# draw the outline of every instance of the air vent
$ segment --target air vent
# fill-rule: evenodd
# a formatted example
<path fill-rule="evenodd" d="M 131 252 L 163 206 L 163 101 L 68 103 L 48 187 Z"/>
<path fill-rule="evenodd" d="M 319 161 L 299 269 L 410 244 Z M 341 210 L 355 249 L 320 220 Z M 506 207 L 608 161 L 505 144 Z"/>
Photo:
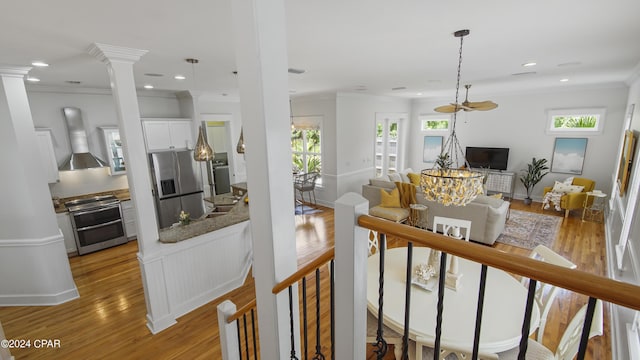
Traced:
<path fill-rule="evenodd" d="M 81 81 L 71 80 L 66 80 L 68 81 L 64 81 L 69 84 L 77 85 L 81 84 Z"/>
<path fill-rule="evenodd" d="M 153 73 L 146 73 L 143 75 L 150 77 L 161 77 L 165 76 L 163 74 Z"/>
<path fill-rule="evenodd" d="M 391 89 L 393 91 L 406 90 L 406 87 L 402 86 L 400 87 L 395 87 Z"/>
<path fill-rule="evenodd" d="M 511 75 L 514 76 L 521 76 L 530 75 L 534 75 L 537 73 L 533 71 L 529 71 L 531 72 L 525 72 L 515 73 Z"/>

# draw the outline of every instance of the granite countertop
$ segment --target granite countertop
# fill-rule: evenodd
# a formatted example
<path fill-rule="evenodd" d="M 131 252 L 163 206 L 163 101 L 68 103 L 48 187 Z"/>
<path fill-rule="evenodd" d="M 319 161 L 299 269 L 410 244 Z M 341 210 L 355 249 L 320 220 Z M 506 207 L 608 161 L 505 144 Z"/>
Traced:
<path fill-rule="evenodd" d="M 58 205 L 54 204 L 54 209 L 56 213 L 63 213 L 68 211 L 64 204 L 69 201 L 97 196 L 108 195 L 115 195 L 118 199 L 122 201 L 126 201 L 131 199 L 129 189 L 120 189 L 116 190 L 94 193 L 81 195 L 63 198 L 58 199 Z"/>
<path fill-rule="evenodd" d="M 159 241 L 163 243 L 175 243 L 223 228 L 248 220 L 249 220 L 249 205 L 245 203 L 243 199 L 235 204 L 226 214 L 208 218 L 206 216 L 200 219 L 192 220 L 190 224 L 183 226 L 179 225 L 169 228 L 159 230 Z"/>

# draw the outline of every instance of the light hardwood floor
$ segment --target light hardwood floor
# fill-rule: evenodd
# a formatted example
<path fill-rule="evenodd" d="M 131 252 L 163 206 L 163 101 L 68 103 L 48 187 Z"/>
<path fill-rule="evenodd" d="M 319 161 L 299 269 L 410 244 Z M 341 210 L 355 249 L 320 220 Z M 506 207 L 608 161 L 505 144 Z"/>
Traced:
<path fill-rule="evenodd" d="M 222 300 L 229 299 L 241 307 L 255 297 L 253 279 L 249 276 L 244 286 L 178 319 L 177 324 L 153 336 L 145 325 L 146 310 L 137 257 L 137 245 L 135 241 L 127 244 L 95 253 L 70 259 L 73 275 L 81 297 L 65 304 L 49 307 L 0 307 L 0 320 L 8 339 L 52 339 L 59 339 L 62 347 L 55 349 L 13 349 L 12 354 L 18 359 L 221 359 L 217 324 L 216 307 Z M 603 223 L 581 222 L 577 212 L 563 223 L 553 249 L 577 264 L 579 269 L 601 275 L 607 274 Z M 296 216 L 298 264 L 305 264 L 333 244 L 333 209 L 323 208 L 323 212 L 312 215 Z M 549 316 L 543 343 L 553 350 L 568 321 L 579 307 L 586 303 L 586 297 L 562 290 Z M 605 320 L 605 336 L 591 339 L 587 359 L 610 359 L 609 322 Z M 529 207 L 517 200 L 511 203 L 513 209 L 541 212 L 538 202 Z M 496 249 L 526 255 L 529 251 L 497 243 Z M 323 289 L 327 288 L 326 266 L 321 275 Z M 328 311 L 322 310 L 321 322 L 328 321 Z M 323 304 L 327 302 L 328 291 L 323 291 L 321 297 Z M 328 344 L 328 331 L 323 331 L 323 344 Z M 315 291 L 311 290 L 308 295 L 311 301 L 315 301 Z M 545 214 L 561 216 L 553 211 L 547 210 Z M 327 346 L 323 345 L 323 354 L 328 355 Z M 312 340 L 309 345 L 312 349 L 316 345 Z M 391 350 L 386 359 L 393 359 Z"/>

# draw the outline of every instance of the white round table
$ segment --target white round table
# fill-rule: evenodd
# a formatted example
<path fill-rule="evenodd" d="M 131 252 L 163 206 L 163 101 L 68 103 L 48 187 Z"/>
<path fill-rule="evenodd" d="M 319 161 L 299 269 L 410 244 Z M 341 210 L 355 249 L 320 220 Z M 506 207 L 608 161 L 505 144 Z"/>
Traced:
<path fill-rule="evenodd" d="M 480 352 L 495 353 L 511 349 L 519 345 L 527 295 L 527 289 L 512 276 L 501 270 L 488 267 L 480 341 Z M 481 265 L 459 257 L 459 271 L 462 275 L 460 288 L 456 291 L 445 288 L 442 330 L 442 343 L 465 349 L 473 349 L 473 344 Z M 407 247 L 386 250 L 385 259 L 383 318 L 386 325 L 399 332 L 403 333 L 405 298 L 405 288 Z M 435 342 L 438 290 L 436 285 L 433 291 L 428 291 L 412 285 L 410 320 L 410 338 L 414 340 L 419 336 Z M 367 291 L 368 308 L 374 315 L 378 313 L 379 252 L 368 258 Z M 412 264 L 414 269 L 416 265 L 427 262 L 430 249 L 421 247 L 414 247 Z M 534 302 L 530 334 L 539 326 L 539 309 Z M 446 256 L 449 261 L 451 256 Z"/>

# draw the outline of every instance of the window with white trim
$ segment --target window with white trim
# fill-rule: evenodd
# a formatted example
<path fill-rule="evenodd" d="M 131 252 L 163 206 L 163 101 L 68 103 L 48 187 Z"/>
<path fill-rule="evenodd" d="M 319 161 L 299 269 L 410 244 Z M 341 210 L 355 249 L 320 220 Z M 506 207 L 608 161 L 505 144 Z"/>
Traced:
<path fill-rule="evenodd" d="M 322 116 L 303 116 L 292 118 L 291 142 L 293 169 L 298 172 L 317 172 L 321 173 L 322 163 L 321 138 L 321 132 Z"/>
<path fill-rule="evenodd" d="M 558 134 L 593 135 L 602 133 L 606 110 L 605 108 L 575 108 L 573 109 L 552 109 L 547 111 L 547 133 Z"/>
<path fill-rule="evenodd" d="M 400 132 L 402 119 L 406 118 L 407 114 L 386 114 L 376 113 L 375 142 L 374 150 L 375 152 L 375 176 L 378 177 L 398 172 L 401 165 L 400 140 Z"/>
<path fill-rule="evenodd" d="M 428 132 L 435 131 L 433 132 L 447 131 L 449 130 L 451 119 L 451 115 L 420 115 L 419 118 L 422 132 Z"/>

